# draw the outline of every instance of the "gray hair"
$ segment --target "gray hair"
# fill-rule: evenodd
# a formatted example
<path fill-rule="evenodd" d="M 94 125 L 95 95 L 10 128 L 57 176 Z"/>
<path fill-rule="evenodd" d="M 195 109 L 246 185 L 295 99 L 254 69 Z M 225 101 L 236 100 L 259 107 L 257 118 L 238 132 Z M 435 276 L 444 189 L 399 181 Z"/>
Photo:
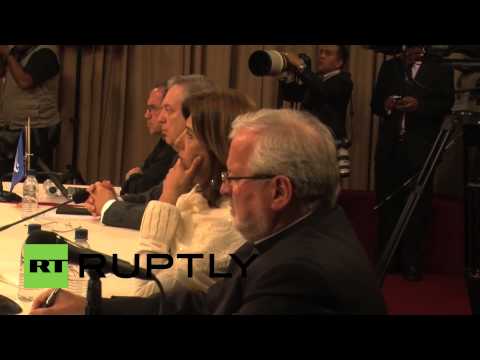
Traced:
<path fill-rule="evenodd" d="M 248 165 L 253 175 L 283 175 L 289 177 L 294 186 L 294 193 L 297 199 L 311 203 L 321 200 L 326 207 L 334 207 L 337 199 L 337 191 L 339 184 L 339 173 L 336 148 L 333 137 L 327 127 L 311 114 L 304 112 L 284 109 L 280 110 L 263 109 L 259 111 L 238 116 L 233 123 L 230 138 L 233 139 L 240 131 L 247 129 L 256 133 L 258 138 Z"/>
<path fill-rule="evenodd" d="M 152 89 L 152 91 L 156 89 L 162 89 L 167 90 L 168 86 L 168 81 L 160 81 L 155 83 Z"/>
<path fill-rule="evenodd" d="M 207 78 L 206 76 L 198 74 L 193 74 L 191 75 L 178 75 L 171 78 L 167 81 L 167 91 L 171 88 L 176 85 L 182 86 L 184 90 L 185 94 L 185 99 L 189 97 L 194 94 L 213 91 L 216 88 L 214 82 Z"/>

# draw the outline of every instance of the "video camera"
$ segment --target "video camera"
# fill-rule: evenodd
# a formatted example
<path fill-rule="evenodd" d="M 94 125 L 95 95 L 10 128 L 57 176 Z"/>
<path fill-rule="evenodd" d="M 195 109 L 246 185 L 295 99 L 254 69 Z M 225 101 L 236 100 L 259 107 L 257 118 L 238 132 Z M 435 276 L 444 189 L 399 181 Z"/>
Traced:
<path fill-rule="evenodd" d="M 385 54 L 386 55 L 396 55 L 401 53 L 408 47 L 420 46 L 424 48 L 427 55 L 442 57 L 446 57 L 454 53 L 458 53 L 466 55 L 470 57 L 476 58 L 480 58 L 480 45 L 366 45 L 367 48 L 376 52 Z"/>
<path fill-rule="evenodd" d="M 277 76 L 289 70 L 288 61 L 284 53 L 278 51 L 272 50 L 258 50 L 251 55 L 249 59 L 249 68 L 253 75 L 261 77 L 262 76 Z M 298 56 L 303 60 L 306 69 L 311 70 L 311 61 L 310 57 L 305 54 L 299 54 Z"/>

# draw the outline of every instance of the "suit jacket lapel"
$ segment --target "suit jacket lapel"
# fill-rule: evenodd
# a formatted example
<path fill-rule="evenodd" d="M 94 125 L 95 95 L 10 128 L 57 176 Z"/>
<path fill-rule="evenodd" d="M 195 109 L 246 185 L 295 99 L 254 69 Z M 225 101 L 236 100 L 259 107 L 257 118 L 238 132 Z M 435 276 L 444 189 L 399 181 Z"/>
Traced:
<path fill-rule="evenodd" d="M 420 67 L 417 72 L 416 76 L 414 79 L 419 82 L 422 83 L 422 80 L 425 80 L 425 75 L 428 74 L 428 67 L 425 66 L 425 63 L 422 63 Z"/>

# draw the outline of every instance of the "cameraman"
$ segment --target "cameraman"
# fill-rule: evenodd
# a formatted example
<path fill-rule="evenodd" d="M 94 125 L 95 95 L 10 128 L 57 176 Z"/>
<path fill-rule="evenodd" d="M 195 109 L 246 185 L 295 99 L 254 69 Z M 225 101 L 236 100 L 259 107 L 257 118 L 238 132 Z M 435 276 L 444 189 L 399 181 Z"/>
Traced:
<path fill-rule="evenodd" d="M 318 53 L 317 72 L 314 74 L 305 61 L 295 54 L 283 54 L 288 64 L 287 71 L 297 77 L 301 82 L 292 82 L 280 81 L 280 88 L 282 92 L 284 100 L 292 102 L 300 102 L 303 109 L 311 113 L 324 122 L 331 130 L 337 142 L 343 143 L 345 148 L 347 145 L 347 135 L 345 127 L 347 108 L 350 101 L 353 89 L 353 83 L 349 72 L 342 71 L 348 60 L 348 50 L 346 46 L 340 45 L 327 45 L 318 48 Z"/>

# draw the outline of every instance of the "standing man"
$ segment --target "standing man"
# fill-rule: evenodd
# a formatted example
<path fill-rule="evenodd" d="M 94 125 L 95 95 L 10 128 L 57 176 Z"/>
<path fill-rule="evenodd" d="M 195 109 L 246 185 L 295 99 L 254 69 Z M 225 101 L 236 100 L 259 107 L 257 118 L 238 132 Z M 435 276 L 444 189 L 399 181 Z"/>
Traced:
<path fill-rule="evenodd" d="M 444 118 L 449 112 L 454 103 L 454 88 L 453 71 L 451 67 L 426 57 L 424 47 L 420 45 L 409 45 L 401 55 L 382 63 L 372 101 L 373 112 L 380 117 L 378 140 L 376 152 L 375 175 L 377 203 L 381 201 L 401 187 L 404 182 L 420 171 L 432 147 Z M 432 209 L 433 177 L 428 184 L 401 242 L 399 248 L 399 264 L 405 278 L 411 281 L 419 281 L 422 277 L 422 247 L 427 234 L 427 227 Z M 377 257 L 383 252 L 408 198 L 408 191 L 403 191 L 385 204 L 379 211 L 379 235 Z M 397 265 L 394 261 L 390 270 L 395 271 Z"/>
<path fill-rule="evenodd" d="M 59 72 L 60 68 L 58 57 L 58 45 L 18 45 L 12 46 L 0 45 L 0 78 L 4 77 L 1 94 L 0 105 L 0 142 L 4 142 L 1 156 L 3 165 L 0 172 L 3 173 L 12 171 L 16 147 L 20 131 L 25 127 L 28 117 L 30 117 L 32 129 L 31 134 L 31 151 L 34 155 L 32 166 L 38 168 L 38 160 L 41 159 L 51 170 L 53 166 L 53 149 L 58 145 L 60 133 L 60 116 L 58 106 Z"/>
<path fill-rule="evenodd" d="M 288 64 L 288 70 L 293 73 L 301 80 L 301 84 L 295 82 L 287 83 L 283 81 L 279 82 L 285 101 L 302 102 L 302 108 L 313 114 L 328 126 L 337 142 L 346 141 L 347 134 L 345 125 L 348 105 L 351 99 L 353 88 L 353 84 L 350 73 L 343 70 L 348 60 L 348 50 L 346 46 L 342 45 L 319 46 L 318 51 L 317 73 L 315 73 L 305 64 L 304 60 L 295 54 L 284 54 Z"/>

